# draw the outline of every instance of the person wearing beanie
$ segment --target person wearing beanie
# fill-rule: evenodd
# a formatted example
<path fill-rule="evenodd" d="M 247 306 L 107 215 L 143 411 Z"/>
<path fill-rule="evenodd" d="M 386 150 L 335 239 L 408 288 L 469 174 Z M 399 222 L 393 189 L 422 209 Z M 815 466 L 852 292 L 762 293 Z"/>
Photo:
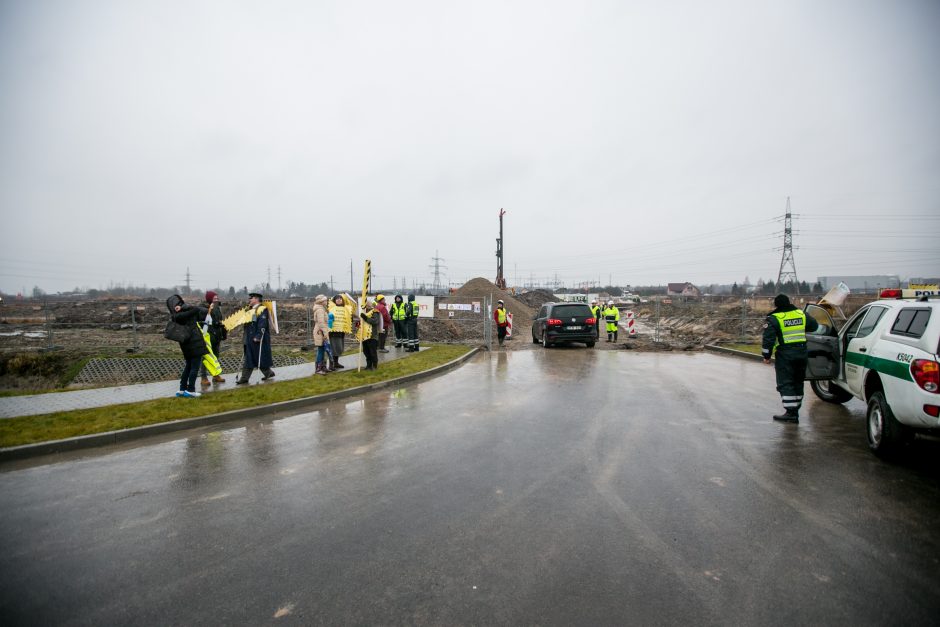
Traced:
<path fill-rule="evenodd" d="M 780 395 L 784 409 L 784 413 L 772 416 L 774 420 L 782 422 L 799 423 L 799 412 L 803 397 L 805 373 L 807 365 L 806 333 L 816 331 L 819 325 L 814 318 L 806 316 L 804 312 L 796 308 L 785 294 L 779 294 L 773 300 L 775 308 L 768 314 L 763 328 L 762 341 L 762 354 L 765 364 L 770 364 L 772 355 L 776 347 L 774 363 L 776 378 L 776 388 Z"/>
<path fill-rule="evenodd" d="M 418 326 L 418 322 L 420 307 L 414 294 L 409 294 L 406 306 L 406 325 L 407 339 L 406 350 L 409 352 L 419 352 Z"/>
<path fill-rule="evenodd" d="M 394 297 L 394 301 L 390 307 L 390 313 L 395 335 L 395 348 L 408 347 L 406 324 L 407 316 L 406 305 L 404 301 L 403 296 L 399 294 Z"/>
<path fill-rule="evenodd" d="M 227 338 L 227 332 L 222 323 L 221 301 L 217 293 L 210 290 L 205 293 L 205 306 L 208 310 L 208 314 L 202 322 L 203 331 L 208 333 L 212 352 L 218 359 L 221 342 Z M 207 371 L 204 364 L 200 366 L 201 388 L 208 388 L 210 384 Z M 211 381 L 215 383 L 224 383 L 225 379 L 220 375 L 215 375 Z"/>

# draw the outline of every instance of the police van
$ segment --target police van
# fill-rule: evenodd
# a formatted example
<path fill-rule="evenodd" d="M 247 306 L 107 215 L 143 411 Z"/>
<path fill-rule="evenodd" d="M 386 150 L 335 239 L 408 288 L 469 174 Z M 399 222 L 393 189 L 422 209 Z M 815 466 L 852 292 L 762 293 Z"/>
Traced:
<path fill-rule="evenodd" d="M 918 433 L 940 434 L 940 316 L 940 293 L 936 290 L 882 290 L 880 299 L 862 307 L 837 332 L 828 310 L 818 305 L 807 305 L 805 312 L 821 325 L 817 333 L 807 334 L 808 363 L 806 377 L 817 396 L 827 402 L 843 404 L 854 397 L 867 403 L 867 431 L 869 447 L 877 455 L 886 456 L 897 452 Z"/>

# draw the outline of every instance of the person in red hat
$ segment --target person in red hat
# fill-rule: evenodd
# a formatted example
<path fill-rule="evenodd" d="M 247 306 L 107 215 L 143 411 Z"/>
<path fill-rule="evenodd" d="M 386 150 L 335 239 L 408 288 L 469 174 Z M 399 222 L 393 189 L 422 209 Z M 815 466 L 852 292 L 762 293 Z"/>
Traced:
<path fill-rule="evenodd" d="M 213 354 L 218 358 L 221 343 L 227 336 L 227 332 L 222 323 L 221 302 L 217 293 L 211 290 L 206 292 L 205 296 L 206 306 L 208 309 L 208 313 L 204 320 L 200 322 L 201 326 L 209 335 L 210 343 Z M 204 388 L 210 387 L 210 383 L 205 365 L 200 366 L 201 386 Z M 225 380 L 221 375 L 217 375 L 212 378 L 212 382 L 224 384 Z"/>

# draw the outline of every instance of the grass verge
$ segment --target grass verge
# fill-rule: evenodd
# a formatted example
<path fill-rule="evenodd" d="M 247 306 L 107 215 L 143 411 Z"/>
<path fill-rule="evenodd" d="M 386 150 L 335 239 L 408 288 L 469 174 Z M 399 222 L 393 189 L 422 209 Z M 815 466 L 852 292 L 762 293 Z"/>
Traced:
<path fill-rule="evenodd" d="M 472 348 L 462 345 L 434 345 L 420 353 L 381 364 L 379 370 L 358 372 L 350 369 L 325 376 L 313 376 L 302 379 L 274 382 L 212 393 L 198 399 L 170 398 L 97 408 L 5 419 L 0 420 L 0 447 L 3 448 L 118 430 L 259 406 L 332 392 L 383 381 L 424 371 L 449 362 L 467 353 Z"/>

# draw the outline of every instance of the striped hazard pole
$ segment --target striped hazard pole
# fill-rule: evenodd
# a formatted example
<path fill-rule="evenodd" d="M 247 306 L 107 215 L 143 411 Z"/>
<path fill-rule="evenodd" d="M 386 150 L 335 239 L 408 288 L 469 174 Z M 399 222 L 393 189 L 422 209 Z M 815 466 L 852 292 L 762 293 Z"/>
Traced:
<path fill-rule="evenodd" d="M 625 322 L 626 329 L 629 337 L 635 337 L 637 334 L 635 315 L 633 311 L 625 311 L 623 315 Z"/>
<path fill-rule="evenodd" d="M 506 338 L 508 339 L 512 337 L 513 317 L 513 313 L 507 313 L 507 321 Z"/>

